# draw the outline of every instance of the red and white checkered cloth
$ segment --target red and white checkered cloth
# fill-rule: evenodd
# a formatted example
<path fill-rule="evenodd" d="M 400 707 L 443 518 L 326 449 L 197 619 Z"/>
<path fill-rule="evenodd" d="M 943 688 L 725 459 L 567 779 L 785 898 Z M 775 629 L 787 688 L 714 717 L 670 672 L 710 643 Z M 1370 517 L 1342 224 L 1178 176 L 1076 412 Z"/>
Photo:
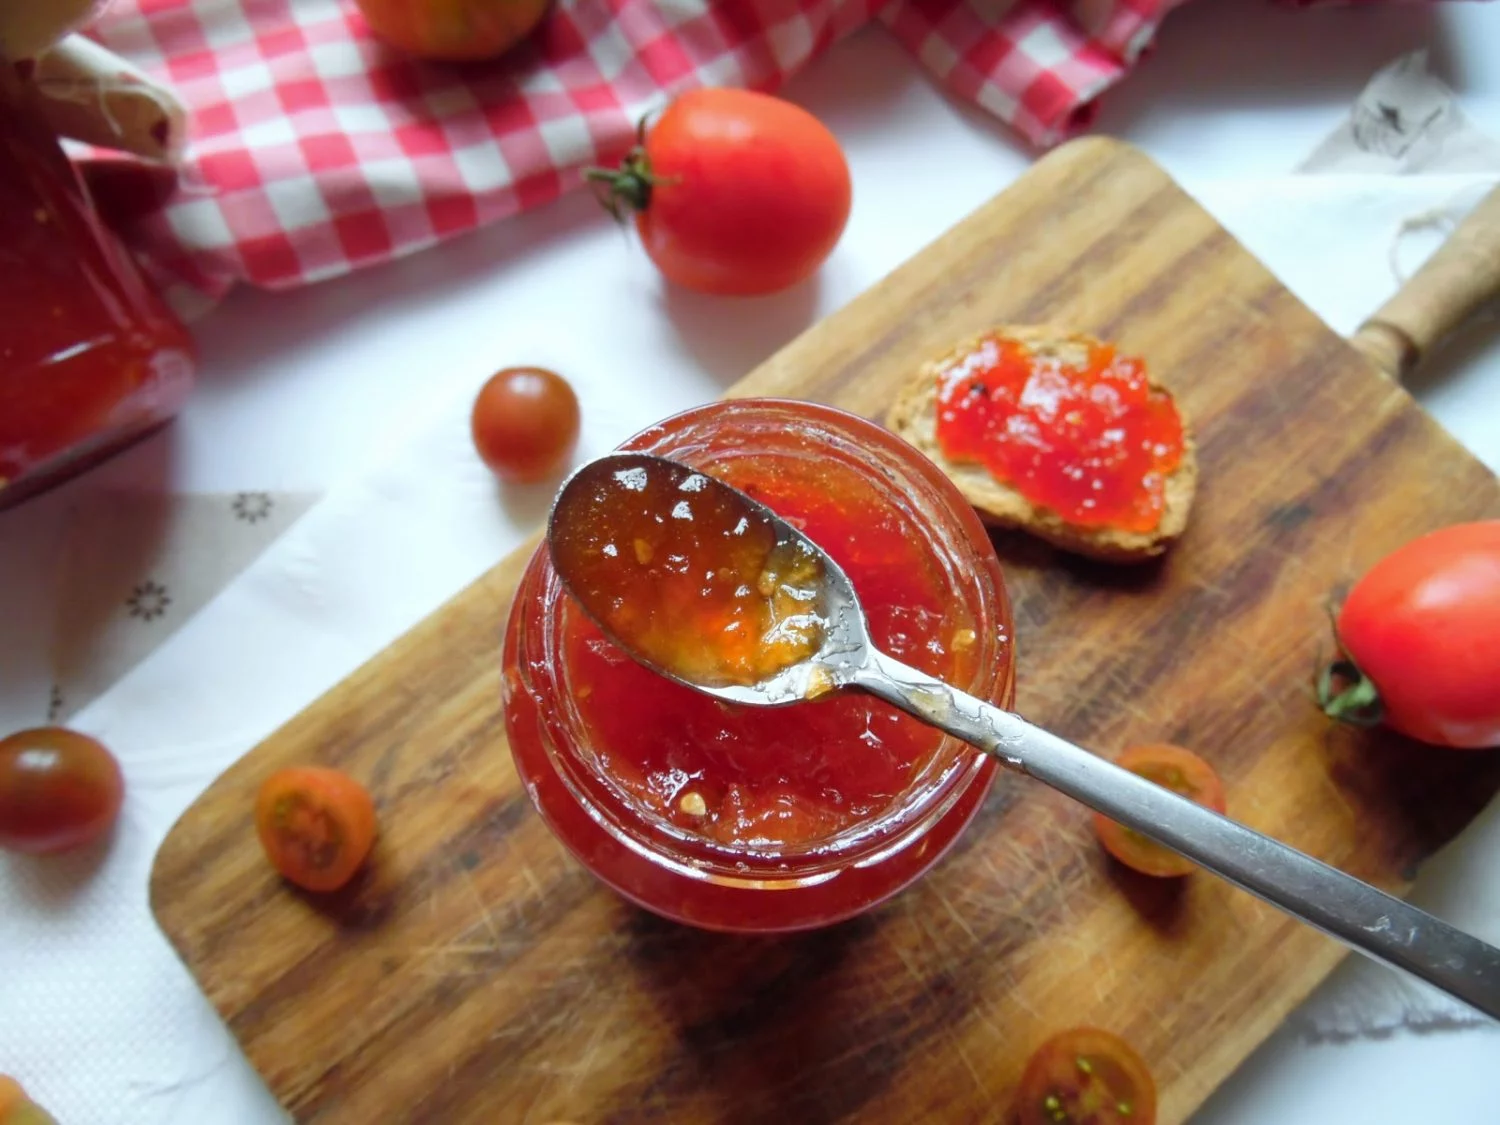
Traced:
<path fill-rule="evenodd" d="M 553 199 L 580 184 L 584 165 L 613 161 L 631 142 L 638 119 L 677 92 L 702 84 L 774 89 L 847 33 L 878 19 L 950 90 L 990 111 L 1039 148 L 1053 144 L 1086 125 L 1094 99 L 1135 64 L 1173 0 L 559 0 L 536 33 L 501 61 L 461 66 L 421 64 L 375 40 L 352 0 L 116 0 L 88 34 L 175 89 L 190 110 L 189 144 L 178 190 L 164 208 L 116 221 L 155 278 L 218 296 L 239 280 L 277 289 L 320 280 L 408 253 Z"/>

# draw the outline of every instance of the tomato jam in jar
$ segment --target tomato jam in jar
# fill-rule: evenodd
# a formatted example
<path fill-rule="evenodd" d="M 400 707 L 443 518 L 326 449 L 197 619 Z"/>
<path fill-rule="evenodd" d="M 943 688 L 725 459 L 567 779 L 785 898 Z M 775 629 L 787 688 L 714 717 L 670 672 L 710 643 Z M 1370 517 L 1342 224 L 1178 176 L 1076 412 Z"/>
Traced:
<path fill-rule="evenodd" d="M 729 704 L 665 679 L 617 650 L 565 592 L 543 544 L 524 573 L 508 622 L 504 655 L 504 691 L 510 747 L 522 780 L 548 826 L 589 870 L 625 897 L 661 915 L 705 928 L 747 932 L 795 930 L 828 924 L 865 911 L 910 883 L 938 861 L 976 811 L 996 772 L 994 760 L 862 692 L 848 691 L 774 708 Z M 670 457 L 744 490 L 797 525 L 846 571 L 860 597 L 875 645 L 897 658 L 1003 707 L 1013 696 L 1012 624 L 998 560 L 980 521 L 945 476 L 913 447 L 877 425 L 833 408 L 791 400 L 739 399 L 697 407 L 640 433 L 620 448 Z"/>
<path fill-rule="evenodd" d="M 0 508 L 6 507 L 97 462 L 175 415 L 190 391 L 194 376 L 191 340 L 187 331 L 146 283 L 125 250 L 101 222 L 78 175 L 9 66 L 0 61 Z"/>

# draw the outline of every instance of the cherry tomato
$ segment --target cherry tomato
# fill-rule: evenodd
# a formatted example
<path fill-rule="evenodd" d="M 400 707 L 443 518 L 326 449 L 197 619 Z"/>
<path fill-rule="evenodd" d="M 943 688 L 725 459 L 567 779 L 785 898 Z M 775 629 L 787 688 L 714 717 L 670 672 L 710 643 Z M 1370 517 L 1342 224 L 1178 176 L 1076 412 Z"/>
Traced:
<path fill-rule="evenodd" d="M 1209 764 L 1193 752 L 1177 746 L 1161 743 L 1129 747 L 1116 760 L 1117 765 L 1220 813 L 1226 810 L 1225 792 L 1220 778 Z M 1104 847 L 1119 861 L 1143 874 L 1161 877 L 1177 877 L 1192 874 L 1195 864 L 1136 831 L 1096 813 L 1094 817 L 1095 831 Z"/>
<path fill-rule="evenodd" d="M 1017 1098 L 1018 1125 L 1154 1125 L 1156 1117 L 1156 1087 L 1148 1067 L 1135 1050 L 1113 1033 L 1098 1028 L 1078 1027 L 1061 1032 L 1041 1045 L 1029 1059 L 1020 1082 Z"/>
<path fill-rule="evenodd" d="M 471 414 L 471 434 L 478 453 L 487 466 L 503 480 L 519 483 L 533 483 L 554 476 L 565 467 L 575 449 L 580 429 L 580 407 L 575 393 L 565 379 L 548 369 L 532 367 L 502 369 L 487 381 L 477 396 Z"/>
<path fill-rule="evenodd" d="M 1500 569 L 1500 520 L 1453 525 L 1416 539 L 1382 558 L 1355 585 L 1336 616 L 1337 638 L 1347 658 L 1326 671 L 1319 684 L 1319 701 L 1327 715 L 1366 726 L 1380 722 L 1420 742 L 1470 750 L 1500 746 Z M 1334 690 L 1338 678 L 1350 681 L 1342 690 Z"/>
<path fill-rule="evenodd" d="M 102 744 L 90 737 L 62 727 L 44 727 L 20 731 L 0 741 L 0 847 L 36 854 L 64 851 L 97 840 L 115 823 L 123 800 L 123 778 L 117 761 Z"/>
<path fill-rule="evenodd" d="M 368 857 L 376 836 L 376 812 L 370 795 L 360 783 L 341 770 L 319 767 L 287 767 L 272 774 L 262 783 L 255 809 L 256 830 L 270 863 L 282 876 L 307 890 L 334 891 L 348 882 Z"/>
<path fill-rule="evenodd" d="M 420 59 L 455 61 L 487 59 L 502 54 L 532 31 L 544 16 L 551 0 L 357 0 L 358 6 L 374 33 L 393 47 Z"/>
<path fill-rule="evenodd" d="M 672 102 L 625 159 L 619 170 L 589 169 L 586 175 L 609 189 L 606 204 L 617 217 L 631 209 L 646 252 L 668 280 L 693 290 L 718 294 L 765 294 L 786 288 L 809 276 L 829 255 L 845 228 L 851 205 L 850 171 L 838 141 L 813 115 L 790 103 L 758 92 L 709 87 L 685 93 Z"/>

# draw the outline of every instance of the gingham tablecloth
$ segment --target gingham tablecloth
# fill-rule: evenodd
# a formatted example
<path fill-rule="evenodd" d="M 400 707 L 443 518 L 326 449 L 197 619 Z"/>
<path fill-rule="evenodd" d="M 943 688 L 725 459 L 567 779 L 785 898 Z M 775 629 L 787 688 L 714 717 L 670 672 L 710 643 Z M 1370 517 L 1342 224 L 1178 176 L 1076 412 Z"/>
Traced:
<path fill-rule="evenodd" d="M 175 89 L 190 109 L 190 136 L 179 188 L 168 206 L 122 224 L 134 248 L 160 283 L 189 285 L 215 297 L 240 280 L 271 288 L 293 287 L 421 249 L 447 237 L 543 203 L 580 184 L 584 165 L 611 160 L 629 145 L 639 118 L 678 91 L 705 84 L 774 89 L 844 35 L 878 19 L 951 91 L 1003 119 L 1036 146 L 1049 146 L 1085 125 L 1095 97 L 1133 66 L 1164 14 L 1180 0 L 1019 0 L 629 0 L 559 0 L 533 37 L 499 62 L 458 66 L 423 64 L 376 41 L 351 0 L 116 0 L 88 34 Z"/>
<path fill-rule="evenodd" d="M 238 280 L 273 289 L 294 287 L 400 256 L 553 199 L 581 183 L 584 165 L 611 162 L 630 145 L 639 119 L 679 91 L 704 84 L 773 90 L 845 35 L 872 21 L 881 22 L 951 93 L 994 114 L 1037 149 L 1048 147 L 1087 127 L 1098 96 L 1137 64 L 1175 0 L 558 0 L 534 35 L 499 61 L 458 66 L 422 63 L 388 48 L 373 36 L 353 0 L 116 0 L 87 33 L 153 77 L 169 82 L 189 108 L 189 140 L 177 190 L 165 207 L 142 207 L 127 178 L 95 179 L 96 193 L 151 275 L 170 292 L 220 296 Z M 1277 0 L 1293 7 L 1327 0 Z"/>

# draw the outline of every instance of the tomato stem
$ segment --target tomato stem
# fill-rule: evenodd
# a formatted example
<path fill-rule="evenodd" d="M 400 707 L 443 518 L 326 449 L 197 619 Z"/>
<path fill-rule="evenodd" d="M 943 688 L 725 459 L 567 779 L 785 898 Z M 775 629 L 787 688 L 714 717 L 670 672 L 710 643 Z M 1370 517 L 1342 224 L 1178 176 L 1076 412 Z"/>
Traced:
<path fill-rule="evenodd" d="M 674 182 L 676 178 L 664 179 L 654 175 L 645 145 L 648 114 L 642 116 L 637 125 L 637 140 L 615 169 L 591 165 L 583 169 L 583 177 L 594 189 L 595 197 L 617 222 L 625 222 L 629 214 L 644 211 L 649 207 L 653 188 L 660 184 Z"/>
<path fill-rule="evenodd" d="M 1384 719 L 1385 709 L 1376 686 L 1353 661 L 1345 658 L 1323 667 L 1318 678 L 1317 695 L 1320 708 L 1331 718 L 1360 727 L 1375 727 Z"/>

